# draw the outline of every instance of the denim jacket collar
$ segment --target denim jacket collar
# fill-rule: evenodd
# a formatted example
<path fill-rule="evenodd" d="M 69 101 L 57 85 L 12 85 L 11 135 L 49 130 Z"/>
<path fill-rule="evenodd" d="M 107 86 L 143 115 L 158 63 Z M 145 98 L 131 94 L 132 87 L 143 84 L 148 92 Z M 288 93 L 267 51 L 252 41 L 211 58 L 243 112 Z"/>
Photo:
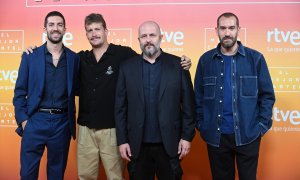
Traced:
<path fill-rule="evenodd" d="M 244 47 L 240 41 L 237 41 L 238 45 L 238 50 L 236 54 L 238 54 L 245 57 L 245 51 Z M 221 56 L 221 43 L 219 43 L 216 49 L 215 50 L 215 51 L 212 55 L 212 59 L 216 56 Z"/>

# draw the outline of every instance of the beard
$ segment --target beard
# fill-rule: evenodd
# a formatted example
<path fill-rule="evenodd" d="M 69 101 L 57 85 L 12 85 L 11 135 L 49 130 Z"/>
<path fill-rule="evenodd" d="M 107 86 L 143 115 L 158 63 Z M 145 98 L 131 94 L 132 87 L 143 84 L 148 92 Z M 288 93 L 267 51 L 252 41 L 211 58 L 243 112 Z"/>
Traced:
<path fill-rule="evenodd" d="M 155 44 L 147 43 L 149 44 L 145 44 L 144 46 L 141 45 L 142 52 L 148 57 L 152 57 L 159 52 L 159 46 L 153 45 Z M 147 48 L 147 46 L 152 46 L 152 48 Z"/>
<path fill-rule="evenodd" d="M 220 41 L 222 47 L 226 49 L 229 49 L 233 47 L 237 41 L 237 35 L 236 37 L 232 37 L 226 36 L 222 38 L 219 37 Z M 232 40 L 229 42 L 225 42 L 225 40 L 229 40 L 228 39 Z"/>
<path fill-rule="evenodd" d="M 47 33 L 47 37 L 50 42 L 54 44 L 58 44 L 58 43 L 62 42 L 63 36 L 61 32 L 55 31 L 55 32 L 60 34 L 61 36 L 60 35 L 59 39 L 54 39 L 51 37 L 51 33 Z M 53 31 L 52 33 L 54 33 Z"/>

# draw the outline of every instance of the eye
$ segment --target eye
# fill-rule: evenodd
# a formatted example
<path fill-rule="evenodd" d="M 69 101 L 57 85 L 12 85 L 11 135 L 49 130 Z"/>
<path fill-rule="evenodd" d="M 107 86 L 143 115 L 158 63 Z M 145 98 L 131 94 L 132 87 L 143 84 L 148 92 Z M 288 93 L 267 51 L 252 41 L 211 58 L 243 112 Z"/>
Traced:
<path fill-rule="evenodd" d="M 140 39 L 144 39 L 148 36 L 144 34 L 140 36 Z"/>
<path fill-rule="evenodd" d="M 58 25 L 59 27 L 63 27 L 64 26 L 63 23 L 59 23 Z"/>

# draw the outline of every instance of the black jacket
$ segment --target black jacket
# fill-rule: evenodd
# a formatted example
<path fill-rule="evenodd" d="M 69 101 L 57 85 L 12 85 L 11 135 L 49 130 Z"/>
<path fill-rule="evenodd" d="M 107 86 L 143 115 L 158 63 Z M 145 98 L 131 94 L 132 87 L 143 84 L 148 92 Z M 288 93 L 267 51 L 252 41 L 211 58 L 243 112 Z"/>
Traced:
<path fill-rule="evenodd" d="M 189 71 L 183 70 L 180 64 L 180 58 L 163 52 L 160 57 L 161 65 L 161 78 L 158 98 L 158 119 L 164 147 L 169 156 L 173 157 L 177 156 L 179 141 L 183 139 L 191 142 L 195 134 L 194 125 L 194 94 L 190 75 Z M 120 65 L 119 74 L 116 91 L 115 114 L 117 137 L 118 145 L 129 143 L 133 158 L 138 157 L 143 137 L 143 128 L 145 115 L 144 106 L 145 108 L 144 101 L 142 71 L 142 56 L 137 56 L 126 61 Z"/>

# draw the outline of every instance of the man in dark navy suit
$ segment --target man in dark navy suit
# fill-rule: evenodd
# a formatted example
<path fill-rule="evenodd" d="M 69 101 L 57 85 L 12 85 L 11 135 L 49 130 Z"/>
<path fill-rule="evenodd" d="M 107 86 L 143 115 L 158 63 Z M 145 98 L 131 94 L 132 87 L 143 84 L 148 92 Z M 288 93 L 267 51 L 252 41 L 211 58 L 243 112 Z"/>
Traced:
<path fill-rule="evenodd" d="M 180 160 L 189 153 L 192 140 L 195 134 L 194 125 L 194 94 L 189 71 L 182 69 L 180 65 L 180 58 L 176 56 L 162 52 L 160 45 L 162 38 L 159 26 L 156 22 L 150 21 L 145 21 L 139 28 L 139 39 L 142 55 L 135 57 L 123 62 L 120 66 L 115 99 L 115 115 L 117 139 L 121 156 L 128 161 L 128 170 L 131 180 L 153 180 L 156 174 L 158 179 L 167 180 L 177 180 L 182 178 L 182 170 L 180 164 Z"/>
<path fill-rule="evenodd" d="M 38 180 L 40 160 L 43 155 L 45 147 L 47 147 L 47 180 L 64 180 L 64 172 L 66 167 L 71 136 L 75 137 L 75 123 L 75 95 L 77 94 L 79 81 L 78 77 L 79 65 L 79 57 L 69 49 L 63 46 L 62 39 L 66 29 L 64 16 L 60 12 L 54 11 L 47 14 L 44 23 L 44 30 L 47 34 L 47 39 L 46 43 L 39 47 L 32 53 L 28 55 L 25 53 L 23 54 L 16 83 L 13 101 L 15 108 L 15 115 L 18 126 L 17 133 L 22 136 L 21 147 L 21 170 L 20 174 L 22 180 Z"/>

